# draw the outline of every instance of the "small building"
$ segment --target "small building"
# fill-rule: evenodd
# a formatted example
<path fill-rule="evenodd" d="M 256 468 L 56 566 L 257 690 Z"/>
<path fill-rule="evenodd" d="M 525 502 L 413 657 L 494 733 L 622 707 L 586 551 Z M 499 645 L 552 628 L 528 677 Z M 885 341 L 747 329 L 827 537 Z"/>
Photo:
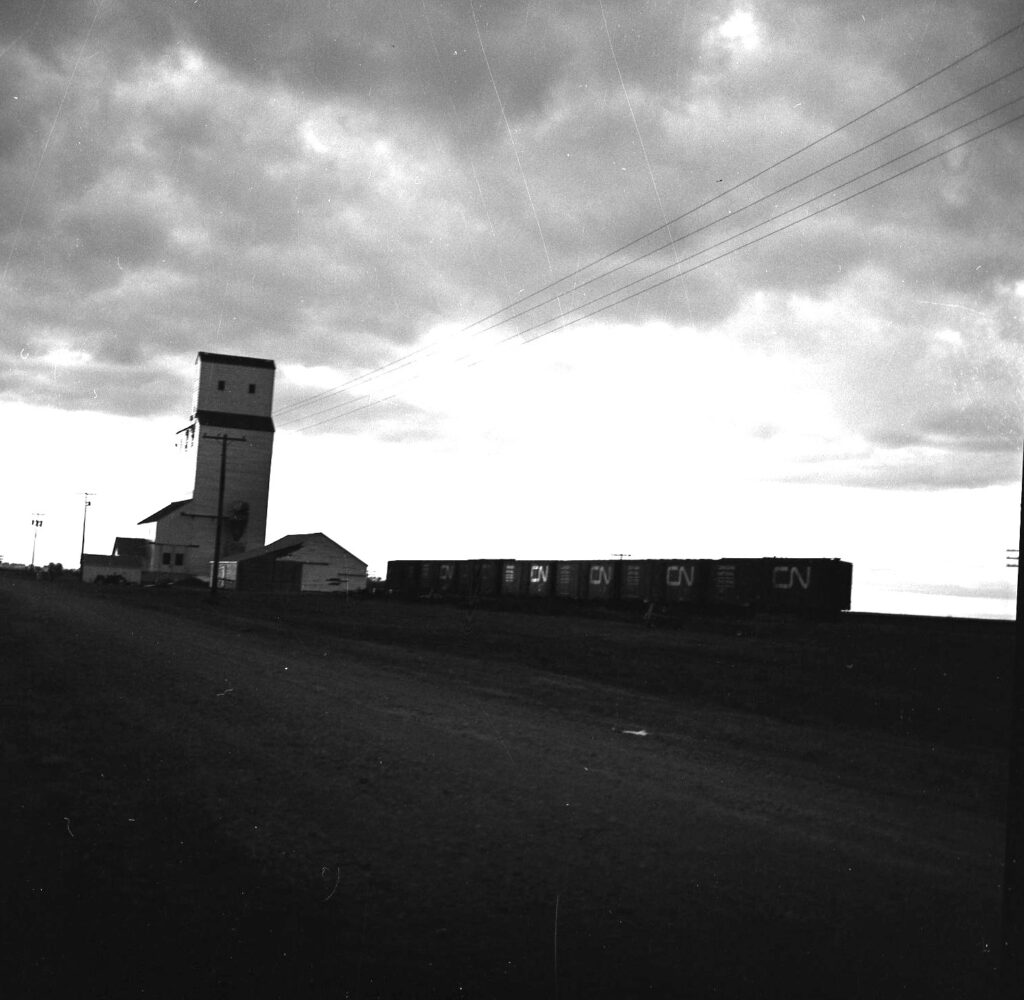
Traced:
<path fill-rule="evenodd" d="M 120 583 L 141 584 L 143 566 L 140 560 L 128 556 L 83 554 L 81 570 L 83 583 Z"/>
<path fill-rule="evenodd" d="M 353 593 L 365 590 L 367 583 L 367 564 L 322 533 L 287 535 L 271 544 L 221 562 L 219 570 L 220 586 L 229 589 L 271 592 L 320 592 Z"/>

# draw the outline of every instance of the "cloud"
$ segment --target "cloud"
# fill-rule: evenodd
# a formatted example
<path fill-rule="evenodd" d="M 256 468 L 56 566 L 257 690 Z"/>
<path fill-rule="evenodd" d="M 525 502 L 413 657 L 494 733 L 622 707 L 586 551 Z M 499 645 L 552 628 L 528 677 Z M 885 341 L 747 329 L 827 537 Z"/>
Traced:
<path fill-rule="evenodd" d="M 1012 601 L 1016 594 L 1016 586 L 1014 582 L 1008 581 L 997 582 L 991 581 L 980 582 L 976 585 L 959 585 L 947 583 L 936 583 L 924 581 L 916 581 L 906 585 L 906 589 L 917 593 L 947 595 L 972 598 L 994 598 Z"/>
<path fill-rule="evenodd" d="M 909 484 L 1002 481 L 1019 435 L 1020 231 L 1024 219 L 1015 170 L 1024 142 L 1019 124 L 949 154 L 913 174 L 736 252 L 736 248 L 858 188 L 844 188 L 789 215 L 789 209 L 1021 91 L 1015 79 L 791 188 L 782 187 L 1011 67 L 1012 39 L 865 121 L 734 191 L 729 190 L 1010 24 L 1010 6 L 938 5 L 930 18 L 881 3 L 838 12 L 812 4 L 711 5 L 695 10 L 654 3 L 639 17 L 634 5 L 487 3 L 117 3 L 98 6 L 13 4 L 0 20 L 4 102 L 0 128 L 0 257 L 4 264 L 0 391 L 4 399 L 139 415 L 180 412 L 197 348 L 276 358 L 285 373 L 321 365 L 335 373 L 372 372 L 447 325 L 459 328 L 672 220 L 673 248 L 664 229 L 558 287 L 564 294 L 491 333 L 529 339 L 598 308 L 586 328 L 660 322 L 677 331 L 699 329 L 794 365 L 829 391 L 835 427 L 825 444 L 802 435 L 796 475 Z M 345 422 L 391 438 L 436 433 L 422 406 L 407 401 L 386 420 L 370 410 Z M 768 412 L 750 430 L 759 441 L 791 447 L 801 416 Z M 305 385 L 282 374 L 279 399 L 297 403 Z M 587 278 L 650 250 L 655 252 L 589 285 Z M 869 457 L 859 472 L 850 472 L 836 452 Z M 681 268 L 689 274 L 645 292 Z M 329 412 L 314 403 L 307 424 Z"/>
<path fill-rule="evenodd" d="M 729 50 L 735 52 L 750 52 L 759 48 L 761 44 L 758 26 L 752 14 L 746 10 L 737 10 L 726 20 L 720 24 L 710 40 L 711 44 L 722 44 Z"/>
<path fill-rule="evenodd" d="M 1022 432 L 1019 386 L 1020 364 L 1015 351 L 1003 342 L 990 318 L 959 312 L 952 319 L 968 317 L 952 341 L 950 327 L 898 325 L 884 314 L 848 303 L 849 314 L 833 315 L 801 346 L 819 378 L 825 380 L 837 422 L 864 445 L 850 463 L 827 466 L 820 471 L 842 482 L 901 484 L 914 488 L 1007 482 L 1019 475 L 1017 458 Z"/>
<path fill-rule="evenodd" d="M 1013 483 L 1020 478 L 1019 459 L 1002 451 L 963 455 L 946 449 L 905 446 L 870 450 L 847 459 L 806 461 L 787 472 L 781 470 L 776 477 L 780 482 L 831 485 L 874 489 L 924 491 L 964 489 L 979 489 L 994 485 Z"/>

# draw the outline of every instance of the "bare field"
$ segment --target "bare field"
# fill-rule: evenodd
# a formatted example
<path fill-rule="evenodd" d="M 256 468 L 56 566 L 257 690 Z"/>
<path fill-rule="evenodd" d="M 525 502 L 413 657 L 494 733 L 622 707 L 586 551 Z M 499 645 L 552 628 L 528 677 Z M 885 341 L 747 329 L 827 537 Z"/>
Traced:
<path fill-rule="evenodd" d="M 836 622 L 698 620 L 648 629 L 641 621 L 320 598 L 273 600 L 228 595 L 214 607 L 203 592 L 90 587 L 0 576 L 3 744 L 11 846 L 3 866 L 4 977 L 7 996 L 656 997 L 985 997 L 996 952 L 1002 854 L 1007 672 L 1013 638 L 1008 624 L 847 616 Z"/>

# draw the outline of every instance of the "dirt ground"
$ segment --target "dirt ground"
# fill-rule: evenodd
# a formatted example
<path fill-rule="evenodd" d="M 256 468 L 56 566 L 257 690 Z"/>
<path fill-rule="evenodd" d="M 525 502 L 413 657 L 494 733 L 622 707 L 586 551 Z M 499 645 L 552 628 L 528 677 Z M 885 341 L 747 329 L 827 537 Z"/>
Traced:
<path fill-rule="evenodd" d="M 212 606 L 203 592 L 91 587 L 0 575 L 0 714 L 9 844 L 1 867 L 4 996 L 157 997 L 984 997 L 997 953 L 1005 783 L 1005 696 L 1012 635 L 1006 624 L 847 616 L 837 623 L 709 620 L 646 627 L 641 621 L 315 598 L 274 602 L 232 595 Z"/>

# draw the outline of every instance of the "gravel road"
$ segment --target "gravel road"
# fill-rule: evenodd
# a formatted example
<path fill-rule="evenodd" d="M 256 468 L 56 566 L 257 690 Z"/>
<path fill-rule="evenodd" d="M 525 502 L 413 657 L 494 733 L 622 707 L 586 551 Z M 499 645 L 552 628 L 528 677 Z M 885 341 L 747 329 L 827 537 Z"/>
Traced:
<path fill-rule="evenodd" d="M 1003 831 L 996 817 L 966 803 L 954 776 L 979 765 L 966 750 L 768 719 L 648 696 L 514 662 L 302 633 L 272 621 L 247 624 L 209 610 L 191 617 L 132 606 L 110 592 L 0 577 L 0 656 L 3 678 L 2 734 L 12 848 L 3 864 L 5 996 L 658 997 L 983 997 L 995 952 Z"/>

